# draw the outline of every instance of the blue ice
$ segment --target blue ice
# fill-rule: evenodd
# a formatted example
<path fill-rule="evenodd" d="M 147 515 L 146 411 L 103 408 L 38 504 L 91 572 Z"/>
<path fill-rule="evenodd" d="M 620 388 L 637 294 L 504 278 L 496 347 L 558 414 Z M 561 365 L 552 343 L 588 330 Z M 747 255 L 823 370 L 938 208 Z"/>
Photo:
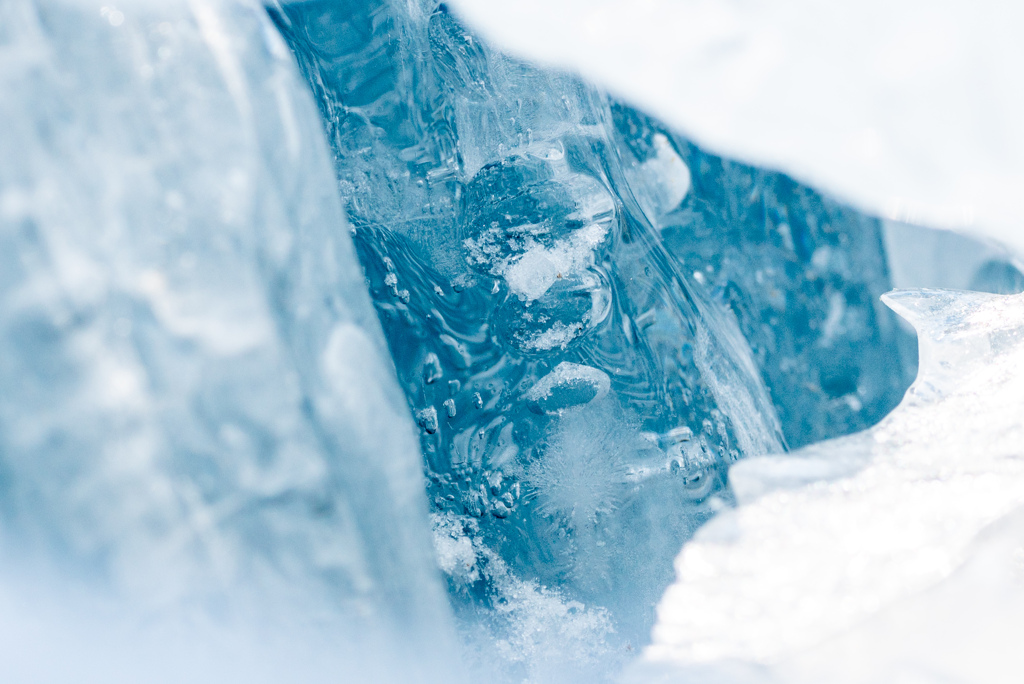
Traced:
<path fill-rule="evenodd" d="M 0 5 L 0 488 L 0 635 L 11 670 L 27 682 L 43 661 L 56 682 L 87 671 L 106 681 L 139 681 L 149 668 L 167 681 L 284 681 L 290 676 L 367 681 L 595 682 L 609 680 L 649 642 L 657 604 L 674 578 L 673 559 L 701 525 L 736 502 L 726 477 L 731 464 L 869 428 L 896 406 L 916 372 L 916 345 L 878 298 L 910 267 L 890 253 L 902 233 L 784 176 L 714 156 L 669 127 L 569 74 L 524 63 L 490 48 L 441 4 L 398 0 L 317 0 L 260 6 L 240 0 L 134 0 L 98 7 L 80 0 L 9 0 Z M 979 252 L 975 282 L 1012 287 L 1020 272 Z"/>
<path fill-rule="evenodd" d="M 523 582 L 576 603 L 605 634 L 581 634 L 580 643 L 603 640 L 616 658 L 646 641 L 656 601 L 672 576 L 672 560 L 684 540 L 730 498 L 724 486 L 726 468 L 742 456 L 770 453 L 868 427 L 896 405 L 914 374 L 914 342 L 877 298 L 890 287 L 880 223 L 777 174 L 714 157 L 663 125 L 567 74 L 532 66 L 491 50 L 442 6 L 359 1 L 293 3 L 273 13 L 320 105 L 361 263 L 412 413 L 417 416 L 437 545 L 457 613 L 472 623 L 483 611 L 511 666 L 538 667 L 537 643 L 516 644 L 516 616 L 535 595 L 524 595 Z M 554 660 L 575 649 L 560 642 Z"/>

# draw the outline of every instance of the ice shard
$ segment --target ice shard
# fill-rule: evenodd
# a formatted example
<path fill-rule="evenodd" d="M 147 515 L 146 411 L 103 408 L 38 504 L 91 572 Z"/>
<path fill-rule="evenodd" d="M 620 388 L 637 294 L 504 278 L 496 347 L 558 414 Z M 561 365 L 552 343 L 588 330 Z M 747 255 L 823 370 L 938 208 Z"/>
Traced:
<path fill-rule="evenodd" d="M 245 2 L 122 2 L 115 7 L 68 0 L 14 0 L 0 4 L 0 346 L 0 530 L 6 576 L 40 566 L 68 583 L 89 582 L 139 611 L 146 624 L 179 610 L 248 618 L 267 633 L 289 624 L 297 636 L 310 626 L 336 640 L 346 669 L 432 679 L 425 662 L 455 661 L 450 614 L 433 558 L 417 441 L 352 245 L 318 113 L 287 48 L 260 6 Z M 63 647 L 44 631 L 32 648 L 59 653 Z M 388 658 L 401 633 L 404 659 Z M 132 657 L 131 648 L 110 654 L 113 664 Z"/>

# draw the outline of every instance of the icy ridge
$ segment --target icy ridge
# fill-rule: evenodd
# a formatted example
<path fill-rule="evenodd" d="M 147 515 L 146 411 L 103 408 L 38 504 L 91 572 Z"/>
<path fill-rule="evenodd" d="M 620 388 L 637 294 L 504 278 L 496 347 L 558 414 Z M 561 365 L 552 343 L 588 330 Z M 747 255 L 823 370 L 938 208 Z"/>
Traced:
<path fill-rule="evenodd" d="M 918 378 L 899 407 L 877 427 L 857 435 L 816 445 L 782 458 L 749 460 L 733 467 L 729 476 L 740 505 L 701 529 L 677 559 L 677 580 L 662 599 L 653 643 L 645 653 L 649 673 L 682 669 L 693 673 L 734 673 L 736 681 L 871 681 L 871 676 L 904 671 L 997 672 L 994 681 L 1010 681 L 1021 661 L 983 635 L 1020 634 L 1020 623 L 1008 610 L 990 607 L 976 616 L 980 623 L 958 623 L 955 618 L 971 591 L 987 596 L 1003 593 L 1009 605 L 1020 605 L 1013 575 L 1019 573 L 1020 525 L 1007 516 L 1024 506 L 1024 427 L 1019 414 L 1024 401 L 1024 297 L 934 290 L 890 292 L 885 301 L 914 324 L 920 337 L 922 367 Z M 913 624 L 925 634 L 973 645 L 956 646 L 933 667 L 929 650 L 922 651 L 908 635 L 894 632 L 896 624 Z M 870 657 L 854 665 L 855 645 L 873 651 Z M 986 577 L 999 578 L 999 590 L 985 586 Z M 771 669 L 744 669 L 742 663 L 767 664 Z M 1005 522 L 983 535 L 983 530 L 1005 518 Z"/>

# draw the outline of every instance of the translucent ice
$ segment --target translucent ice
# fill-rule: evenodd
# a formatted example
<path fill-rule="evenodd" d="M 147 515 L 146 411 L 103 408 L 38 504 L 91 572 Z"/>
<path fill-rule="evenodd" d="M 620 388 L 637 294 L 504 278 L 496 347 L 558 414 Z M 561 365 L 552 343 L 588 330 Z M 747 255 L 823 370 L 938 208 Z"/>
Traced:
<path fill-rule="evenodd" d="M 1002 650 L 1008 635 L 1022 633 L 1010 606 L 1020 606 L 1020 511 L 1024 510 L 1024 425 L 1019 418 L 1024 399 L 1024 297 L 935 290 L 891 292 L 886 301 L 917 327 L 920 338 L 921 372 L 900 407 L 871 431 L 814 446 L 786 457 L 752 459 L 734 467 L 729 476 L 740 505 L 703 528 L 677 559 L 678 579 L 662 599 L 653 644 L 645 654 L 652 671 L 686 669 L 709 678 L 743 670 L 742 663 L 770 665 L 770 670 L 751 668 L 745 681 L 877 681 L 903 672 L 930 681 L 1012 681 L 1022 664 L 1016 649 Z M 953 648 L 948 654 L 923 647 L 932 638 Z M 983 603 L 968 609 L 973 592 Z M 1008 602 L 1004 607 L 992 600 L 1002 593 Z"/>
<path fill-rule="evenodd" d="M 895 288 L 932 288 L 965 290 L 1003 294 L 1012 294 L 1024 291 L 1024 264 L 1019 257 L 1002 245 L 988 241 L 978 241 L 953 231 L 929 229 L 887 220 L 884 225 L 884 238 L 891 279 Z"/>
<path fill-rule="evenodd" d="M 243 2 L 123 2 L 116 8 L 68 0 L 13 0 L 0 4 L 0 361 L 0 529 L 5 583 L 20 572 L 85 583 L 140 612 L 146 625 L 180 612 L 241 620 L 298 635 L 314 624 L 345 652 L 339 672 L 403 670 L 403 660 L 380 657 L 401 632 L 407 658 L 452 660 L 450 612 L 434 569 L 416 438 L 352 249 L 318 115 L 287 48 L 260 7 Z M 79 616 L 82 628 L 27 630 L 5 645 L 5 658 L 36 652 L 39 667 L 87 654 L 59 642 L 61 634 L 91 638 L 101 619 Z M 32 613 L 13 598 L 19 591 L 4 584 L 4 621 Z M 106 647 L 104 672 L 133 657 L 132 649 Z M 43 604 L 63 602 L 51 595 L 37 602 L 39 623 L 53 625 Z"/>
<path fill-rule="evenodd" d="M 336 165 L 361 260 L 411 409 L 419 420 L 437 541 L 459 614 L 491 627 L 501 622 L 501 606 L 529 606 L 517 593 L 524 583 L 587 608 L 550 613 L 567 628 L 612 624 L 617 632 L 591 635 L 619 654 L 645 640 L 655 601 L 670 578 L 670 560 L 682 542 L 716 508 L 725 466 L 741 457 L 784 449 L 783 428 L 796 444 L 865 427 L 897 403 L 913 360 L 900 357 L 897 328 L 874 300 L 889 287 L 878 223 L 826 200 L 778 174 L 759 172 L 703 153 L 672 131 L 565 74 L 531 66 L 494 52 L 460 25 L 442 5 L 366 0 L 286 4 L 274 15 L 316 94 L 336 156 Z M 509 649 L 498 655 L 531 671 L 517 621 L 495 628 Z"/>
<path fill-rule="evenodd" d="M 477 565 L 501 561 L 509 576 L 565 593 L 567 599 L 614 609 L 621 643 L 645 638 L 654 602 L 669 578 L 671 556 L 709 511 L 702 500 L 720 484 L 723 466 L 744 454 L 780 449 L 783 442 L 772 404 L 735 321 L 691 288 L 631 193 L 612 140 L 607 100 L 577 80 L 534 68 L 490 52 L 441 8 L 424 14 L 401 2 L 289 4 L 277 18 L 320 98 L 361 257 L 411 408 L 419 418 L 434 511 L 460 519 L 439 533 L 446 539 L 458 528 L 474 549 L 489 549 Z M 452 592 L 471 604 L 501 605 L 512 600 L 493 572 L 450 575 Z M 663 435 L 689 425 L 696 449 L 680 471 Z M 687 189 L 678 183 L 648 202 L 680 202 Z"/>
<path fill-rule="evenodd" d="M 655 0 L 455 0 L 455 9 L 494 43 L 526 58 L 571 68 L 693 136 L 701 144 L 718 153 L 780 169 L 877 215 L 914 223 L 955 228 L 1000 240 L 1024 253 L 1024 233 L 1018 228 L 1024 207 L 1017 189 L 1024 181 L 1024 135 L 1018 123 L 1024 116 L 1024 47 L 1018 37 L 1024 27 L 1024 9 L 1018 4 L 992 0 L 964 4 L 905 0 L 822 4 L 815 1 Z"/>

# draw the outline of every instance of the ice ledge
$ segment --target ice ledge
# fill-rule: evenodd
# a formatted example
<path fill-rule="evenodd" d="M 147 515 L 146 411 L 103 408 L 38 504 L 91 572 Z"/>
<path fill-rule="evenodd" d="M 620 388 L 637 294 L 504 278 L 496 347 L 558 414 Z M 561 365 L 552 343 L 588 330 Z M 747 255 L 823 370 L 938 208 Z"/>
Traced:
<path fill-rule="evenodd" d="M 917 327 L 924 361 L 918 379 L 898 408 L 873 430 L 818 445 L 783 458 L 752 459 L 734 466 L 729 476 L 741 505 L 702 529 L 676 560 L 677 580 L 662 599 L 652 641 L 640 670 L 712 672 L 728 681 L 762 681 L 773 672 L 784 680 L 807 681 L 844 671 L 844 662 L 873 651 L 841 648 L 845 639 L 873 640 L 858 624 L 890 634 L 890 642 L 874 644 L 886 657 L 912 650 L 912 635 L 892 636 L 895 621 L 913 622 L 927 633 L 953 630 L 966 592 L 983 589 L 985 571 L 969 569 L 1003 563 L 991 571 L 999 577 L 1020 576 L 1008 551 L 989 563 L 979 533 L 1024 505 L 1024 316 L 1024 297 L 935 290 L 890 292 L 885 301 Z M 994 608 L 975 625 L 958 627 L 965 640 L 972 629 L 1021 632 L 1019 621 Z M 949 671 L 984 665 L 983 658 L 1017 659 L 991 645 L 961 652 Z M 1007 524 L 996 545 L 1021 547 L 1020 525 Z M 1022 598 L 1020 583 L 1006 582 L 1001 590 L 1010 605 Z M 913 598 L 928 590 L 939 599 Z M 838 663 L 818 657 L 832 652 Z M 925 617 L 943 615 L 941 624 Z"/>

